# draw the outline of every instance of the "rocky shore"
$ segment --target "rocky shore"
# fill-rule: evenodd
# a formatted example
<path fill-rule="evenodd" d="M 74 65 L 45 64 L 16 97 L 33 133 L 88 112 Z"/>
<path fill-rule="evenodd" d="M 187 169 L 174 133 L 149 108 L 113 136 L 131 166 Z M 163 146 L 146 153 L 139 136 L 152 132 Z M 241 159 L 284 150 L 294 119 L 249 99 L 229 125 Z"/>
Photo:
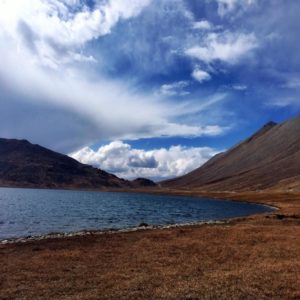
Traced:
<path fill-rule="evenodd" d="M 217 221 L 211 220 L 212 221 L 194 222 L 177 224 L 163 225 L 150 225 L 143 223 L 136 227 L 127 228 L 121 229 L 95 230 L 85 230 L 74 232 L 64 232 L 50 233 L 45 235 L 31 236 L 22 237 L 16 238 L 4 239 L 0 240 L 0 245 L 12 244 L 23 243 L 34 241 L 38 241 L 50 239 L 61 239 L 69 237 L 75 237 L 95 235 L 113 234 L 122 233 L 126 233 L 147 230 L 156 230 L 161 229 L 159 230 L 174 228 L 189 226 L 198 226 L 212 224 L 225 224 L 228 220 Z"/>

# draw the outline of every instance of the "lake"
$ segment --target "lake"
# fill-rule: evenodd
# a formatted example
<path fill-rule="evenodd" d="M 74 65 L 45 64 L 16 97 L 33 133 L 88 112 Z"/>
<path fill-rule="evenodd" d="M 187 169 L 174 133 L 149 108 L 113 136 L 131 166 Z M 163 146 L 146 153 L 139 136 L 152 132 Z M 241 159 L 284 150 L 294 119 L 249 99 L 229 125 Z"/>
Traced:
<path fill-rule="evenodd" d="M 189 197 L 126 193 L 50 190 L 28 189 L 0 188 L 0 239 L 42 235 L 54 232 L 74 232 L 82 230 L 99 230 L 133 228 L 143 222 L 152 225 L 183 224 L 197 222 L 222 220 L 234 217 L 240 217 L 258 213 L 270 212 L 272 208 L 261 205 L 239 202 Z"/>

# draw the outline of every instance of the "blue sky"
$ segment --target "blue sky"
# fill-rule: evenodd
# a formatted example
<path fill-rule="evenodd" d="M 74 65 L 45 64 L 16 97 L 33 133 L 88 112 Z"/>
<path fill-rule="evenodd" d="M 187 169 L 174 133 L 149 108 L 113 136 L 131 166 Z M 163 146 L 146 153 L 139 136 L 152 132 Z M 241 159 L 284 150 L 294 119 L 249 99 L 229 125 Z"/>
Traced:
<path fill-rule="evenodd" d="M 281 122 L 300 113 L 300 45 L 299 41 L 300 23 L 300 2 L 292 0 L 93 0 L 25 0 L 0 0 L 0 128 L 0 136 L 10 138 L 25 138 L 55 150 L 69 154 L 79 160 L 128 178 L 143 176 L 159 179 L 181 175 L 202 164 L 213 155 L 228 148 L 252 133 L 270 120 Z"/>

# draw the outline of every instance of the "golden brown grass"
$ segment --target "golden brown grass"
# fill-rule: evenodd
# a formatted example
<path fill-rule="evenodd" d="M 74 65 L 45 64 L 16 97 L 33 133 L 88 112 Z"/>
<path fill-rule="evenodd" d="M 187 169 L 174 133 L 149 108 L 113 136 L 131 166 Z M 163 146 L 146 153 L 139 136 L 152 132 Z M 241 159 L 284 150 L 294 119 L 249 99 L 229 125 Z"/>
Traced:
<path fill-rule="evenodd" d="M 280 207 L 281 211 L 276 211 L 270 215 L 259 215 L 246 218 L 232 220 L 228 224 L 195 226 L 158 230 L 76 237 L 0 246 L 0 299 L 300 299 L 300 195 L 292 194 L 265 194 L 261 193 L 227 194 L 215 193 L 210 195 L 221 198 L 233 198 L 270 204 Z M 176 193 L 189 193 L 177 191 Z"/>

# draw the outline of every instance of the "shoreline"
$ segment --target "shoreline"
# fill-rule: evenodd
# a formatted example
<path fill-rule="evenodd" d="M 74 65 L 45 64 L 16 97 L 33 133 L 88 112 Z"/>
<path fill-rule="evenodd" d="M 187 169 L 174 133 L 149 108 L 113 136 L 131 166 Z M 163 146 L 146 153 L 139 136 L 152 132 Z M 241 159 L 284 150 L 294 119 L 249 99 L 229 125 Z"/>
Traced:
<path fill-rule="evenodd" d="M 51 233 L 42 235 L 38 235 L 22 237 L 11 238 L 5 239 L 0 239 L 0 245 L 8 245 L 8 244 L 12 245 L 16 244 L 48 240 L 52 239 L 60 239 L 84 236 L 93 236 L 117 234 L 135 232 L 140 231 L 144 231 L 161 230 L 175 228 L 196 226 L 211 225 L 218 225 L 225 224 L 237 218 L 232 218 L 225 220 L 218 220 L 204 221 L 185 223 L 179 223 L 163 225 L 157 225 L 139 226 L 120 229 L 88 230 L 83 230 L 71 232 L 65 232 Z"/>
<path fill-rule="evenodd" d="M 243 219 L 258 215 L 269 215 L 274 214 L 275 211 L 280 211 L 279 207 L 274 206 L 258 202 L 238 200 L 234 200 L 229 198 L 223 198 L 193 194 L 191 195 L 187 195 L 182 191 L 179 190 L 173 191 L 160 190 L 151 191 L 145 190 L 133 191 L 126 190 L 122 191 L 91 191 L 94 192 L 103 192 L 130 193 L 139 194 L 158 195 L 167 196 L 190 197 L 201 200 L 201 198 L 208 198 L 219 201 L 227 201 L 259 205 L 271 209 L 271 211 L 252 214 L 245 216 L 234 217 L 226 219 L 217 220 L 197 221 L 192 222 L 158 225 L 137 226 L 124 228 L 96 229 L 84 229 L 76 231 L 66 232 L 52 232 L 44 234 L 7 238 L 0 238 L 0 246 L 2 245 L 24 243 L 52 239 L 61 239 L 73 237 L 108 234 L 127 233 L 146 230 L 159 230 L 192 226 L 212 225 L 221 224 L 225 224 L 235 220 L 243 218 Z M 74 192 L 78 190 L 70 190 Z M 86 189 L 81 191 L 86 192 Z"/>
<path fill-rule="evenodd" d="M 203 224 L 154 229 L 146 227 L 124 232 L 115 231 L 111 234 L 90 234 L 80 233 L 76 236 L 55 237 L 46 239 L 0 245 L 0 299 L 81 299 L 85 300 L 98 299 L 250 299 L 254 298 L 267 299 L 300 299 L 300 193 L 272 192 L 259 193 L 255 192 L 233 193 L 208 193 L 193 191 L 194 196 L 214 197 L 235 201 L 254 202 L 260 204 L 274 206 L 279 208 L 271 213 L 255 214 L 247 217 L 233 218 L 222 224 Z M 185 196 L 192 194 L 180 192 Z M 178 195 L 178 190 L 171 193 Z"/>

